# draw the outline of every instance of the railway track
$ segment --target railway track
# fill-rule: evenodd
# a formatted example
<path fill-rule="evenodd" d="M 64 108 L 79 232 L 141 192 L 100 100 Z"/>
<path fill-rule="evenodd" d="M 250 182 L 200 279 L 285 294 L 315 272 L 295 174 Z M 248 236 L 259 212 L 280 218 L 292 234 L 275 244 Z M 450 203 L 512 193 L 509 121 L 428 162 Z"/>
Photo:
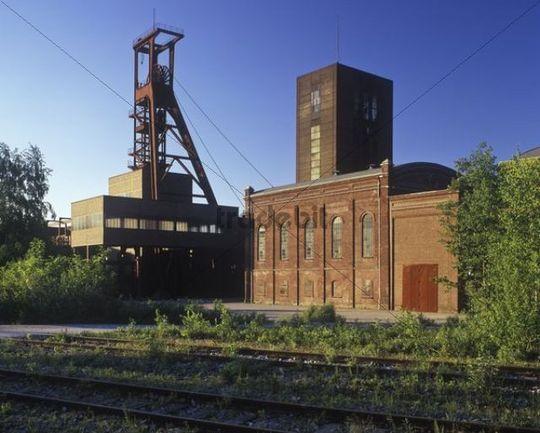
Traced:
<path fill-rule="evenodd" d="M 461 362 L 407 359 L 403 358 L 348 355 L 332 355 L 331 359 L 338 363 L 368 363 L 392 365 L 405 365 L 410 366 L 422 364 L 427 364 L 432 367 L 443 367 L 456 368 L 469 366 L 471 365 Z M 329 355 L 321 353 L 267 349 L 244 347 L 235 348 L 236 353 L 254 356 L 266 356 L 274 358 L 298 358 L 315 362 L 327 362 Z M 134 339 L 126 339 L 88 336 L 64 335 L 63 337 L 73 341 L 92 341 L 113 344 L 140 344 L 148 340 Z M 508 365 L 492 365 L 493 368 L 503 373 L 514 374 L 520 373 L 540 376 L 540 367 Z M 200 344 L 192 345 L 192 347 L 203 350 L 220 350 L 220 346 L 215 346 Z"/>
<path fill-rule="evenodd" d="M 289 431 L 269 428 L 176 415 L 155 411 L 135 409 L 118 405 L 102 404 L 95 401 L 85 401 L 78 398 L 66 399 L 51 395 L 50 385 L 84 389 L 87 395 L 89 387 L 109 393 L 113 391 L 122 395 L 150 397 L 154 401 L 161 396 L 202 404 L 212 403 L 219 407 L 231 407 L 241 410 L 248 408 L 258 414 L 263 413 L 273 418 L 277 414 L 286 414 L 304 419 L 324 418 L 324 422 L 334 422 L 343 423 L 347 420 L 363 420 L 384 428 L 392 428 L 396 426 L 413 426 L 425 431 L 464 431 L 468 432 L 531 433 L 540 433 L 540 428 L 499 425 L 480 422 L 434 418 L 419 416 L 317 406 L 269 400 L 264 400 L 226 395 L 188 391 L 173 388 L 153 387 L 114 381 L 45 374 L 9 369 L 0 369 L 0 377 L 3 389 L 0 389 L 0 398 L 42 403 L 79 410 L 88 410 L 97 413 L 143 418 L 159 424 L 168 424 L 190 426 L 205 432 L 230 432 L 247 433 L 251 432 L 282 433 Z M 24 384 L 30 383 L 35 387 L 35 382 L 48 383 L 44 393 L 31 393 L 10 389 L 8 384 L 22 380 Z"/>
<path fill-rule="evenodd" d="M 337 369 L 360 372 L 368 368 L 380 375 L 388 376 L 412 373 L 429 378 L 439 376 L 449 380 L 453 379 L 462 380 L 468 377 L 467 373 L 462 371 L 435 371 L 441 367 L 450 368 L 456 365 L 434 361 L 427 363 L 429 370 L 412 370 L 411 367 L 417 366 L 422 363 L 409 360 L 397 360 L 393 358 L 351 357 L 340 356 L 328 363 L 326 355 L 302 352 L 277 351 L 264 349 L 238 348 L 234 356 L 224 354 L 220 347 L 196 345 L 188 348 L 190 352 L 176 351 L 167 352 L 169 356 L 175 356 L 181 359 L 192 358 L 220 360 L 226 362 L 241 358 L 247 358 L 277 366 L 291 366 L 306 365 L 312 368 L 326 369 L 333 370 Z M 129 351 L 141 353 L 148 352 L 143 348 L 132 347 L 136 344 L 145 344 L 144 341 L 136 340 L 112 339 L 97 337 L 80 337 L 68 336 L 67 340 L 84 343 L 69 343 L 57 341 L 48 341 L 29 339 L 13 339 L 21 344 L 55 347 L 123 352 Z M 523 367 L 504 366 L 496 369 L 495 380 L 503 385 L 523 387 L 531 387 L 540 386 L 540 370 Z M 110 344 L 127 344 L 128 346 L 116 346 Z M 106 344 L 88 344 L 87 342 L 100 343 Z"/>

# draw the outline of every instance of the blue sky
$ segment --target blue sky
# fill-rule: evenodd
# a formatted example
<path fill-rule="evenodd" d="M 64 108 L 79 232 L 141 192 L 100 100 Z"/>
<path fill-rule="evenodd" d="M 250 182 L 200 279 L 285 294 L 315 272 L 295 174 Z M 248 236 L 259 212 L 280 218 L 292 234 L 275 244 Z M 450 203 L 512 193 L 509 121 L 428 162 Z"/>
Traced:
<path fill-rule="evenodd" d="M 275 0 L 268 2 L 251 0 L 211 1 L 112 1 L 4 0 L 131 101 L 132 91 L 132 39 L 152 26 L 152 8 L 156 8 L 157 21 L 183 28 L 187 37 L 177 46 L 176 76 L 229 137 L 275 186 L 295 181 L 295 86 L 296 76 L 336 61 L 336 15 L 340 20 L 341 62 L 394 80 L 394 110 L 395 114 L 497 31 L 532 4 L 534 0 L 438 1 L 295 1 Z M 8 11 L 0 3 L 0 36 L 5 52 L 0 58 L 2 89 L 0 96 L 0 140 L 21 149 L 30 143 L 40 146 L 53 173 L 49 198 L 58 214 L 69 215 L 69 202 L 107 192 L 107 177 L 126 171 L 127 151 L 132 142 L 132 123 L 127 116 L 129 107 Z M 540 96 L 540 10 L 539 6 L 394 122 L 394 162 L 429 161 L 450 165 L 458 158 L 471 152 L 480 141 L 487 141 L 502 160 L 509 157 L 519 148 L 523 150 L 540 144 L 539 106 Z M 229 180 L 241 191 L 248 184 L 259 190 L 268 184 L 240 158 L 194 107 L 179 88 L 177 95 Z M 219 202 L 226 204 L 239 204 L 226 184 L 212 173 L 208 173 Z M 201 145 L 198 150 L 204 162 L 213 165 Z"/>

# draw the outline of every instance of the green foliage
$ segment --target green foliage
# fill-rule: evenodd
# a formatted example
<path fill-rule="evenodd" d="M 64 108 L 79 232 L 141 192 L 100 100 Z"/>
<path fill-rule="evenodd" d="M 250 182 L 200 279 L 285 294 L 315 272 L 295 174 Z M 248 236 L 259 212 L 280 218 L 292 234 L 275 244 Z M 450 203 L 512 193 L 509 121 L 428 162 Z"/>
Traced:
<path fill-rule="evenodd" d="M 453 336 L 467 339 L 468 344 L 475 344 L 479 353 L 488 356 L 497 356 L 502 359 L 527 358 L 537 354 L 540 346 L 540 158 L 517 158 L 497 165 L 490 147 L 483 145 L 468 158 L 458 161 L 457 168 L 460 176 L 452 187 L 460 193 L 460 201 L 444 205 L 444 225 L 447 230 L 447 246 L 458 260 L 458 275 L 467 296 L 469 317 L 467 338 L 454 331 Z"/>
<path fill-rule="evenodd" d="M 245 316 L 232 313 L 219 303 L 217 316 L 215 311 L 208 313 L 195 306 L 187 306 L 180 328 L 171 324 L 160 315 L 156 322 L 158 327 L 142 331 L 146 337 L 154 338 L 166 335 L 172 336 L 177 335 L 190 339 L 212 339 L 216 341 L 231 344 L 233 349 L 239 344 L 288 349 L 313 350 L 332 355 L 339 353 L 357 355 L 409 355 L 418 358 L 434 357 L 453 358 L 474 358 L 482 355 L 477 344 L 476 334 L 472 333 L 469 322 L 451 318 L 446 323 L 436 326 L 433 322 L 413 313 L 400 313 L 397 322 L 390 325 L 372 324 L 360 326 L 345 323 L 338 315 L 333 323 L 321 324 L 320 320 L 309 322 L 299 317 L 279 322 L 276 326 L 267 326 L 260 316 Z M 132 332 L 126 328 L 125 333 Z"/>
<path fill-rule="evenodd" d="M 190 338 L 205 338 L 215 336 L 215 331 L 212 327 L 210 321 L 204 318 L 203 312 L 199 309 L 192 305 L 188 305 L 182 320 L 182 324 L 181 335 Z"/>
<path fill-rule="evenodd" d="M 451 201 L 443 206 L 444 217 L 443 226 L 447 229 L 445 238 L 448 249 L 458 259 L 458 279 L 466 290 L 479 290 L 485 286 L 485 273 L 488 251 L 488 246 L 498 232 L 497 211 L 500 202 L 498 190 L 498 167 L 491 148 L 483 142 L 470 157 L 461 159 L 456 162 L 456 169 L 459 176 L 451 185 L 451 190 L 459 192 L 459 202 Z"/>
<path fill-rule="evenodd" d="M 104 254 L 100 254 L 88 261 L 75 255 L 51 257 L 45 256 L 45 243 L 40 240 L 34 240 L 23 259 L 11 262 L 0 269 L 0 322 L 53 322 L 90 320 L 103 315 L 109 316 L 107 309 L 114 305 L 111 289 L 114 276 L 106 266 L 106 258 Z"/>
<path fill-rule="evenodd" d="M 11 150 L 6 144 L 0 142 L 0 267 L 11 260 L 23 256 L 31 240 L 36 237 L 45 238 L 46 233 L 45 218 L 48 212 L 52 212 L 50 205 L 43 200 L 49 189 L 48 180 L 51 170 L 46 167 L 42 154 L 37 146 L 30 146 L 27 150 L 20 152 L 16 149 Z"/>
<path fill-rule="evenodd" d="M 255 363 L 245 359 L 237 359 L 232 361 L 225 364 L 220 371 L 220 375 L 224 382 L 228 384 L 238 383 L 250 376 L 256 377 L 260 374 L 262 369 L 261 364 Z"/>
<path fill-rule="evenodd" d="M 497 213 L 497 221 L 500 228 L 498 237 L 488 245 L 488 256 L 486 268 L 486 290 L 471 295 L 471 311 L 479 341 L 486 353 L 495 353 L 503 359 L 518 357 L 532 356 L 540 350 L 540 159 L 536 158 L 523 159 L 517 158 L 500 165 L 499 193 L 501 198 L 501 205 Z"/>
<path fill-rule="evenodd" d="M 334 323 L 342 321 L 341 317 L 337 315 L 333 304 L 325 304 L 327 305 L 317 306 L 313 305 L 303 312 L 301 318 L 306 323 L 312 323 L 327 324 Z"/>

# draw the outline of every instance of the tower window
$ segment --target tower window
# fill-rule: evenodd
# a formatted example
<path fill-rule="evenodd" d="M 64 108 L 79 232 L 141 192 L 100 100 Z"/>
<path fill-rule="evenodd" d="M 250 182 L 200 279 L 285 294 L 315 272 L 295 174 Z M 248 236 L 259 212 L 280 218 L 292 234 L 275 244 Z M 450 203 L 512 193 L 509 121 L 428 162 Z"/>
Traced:
<path fill-rule="evenodd" d="M 320 169 L 321 165 L 320 160 L 320 125 L 311 125 L 310 158 L 310 176 L 311 180 L 315 180 L 320 178 Z"/>
<path fill-rule="evenodd" d="M 311 91 L 311 109 L 312 113 L 316 113 L 320 112 L 321 99 L 320 94 L 320 90 L 318 87 Z"/>
<path fill-rule="evenodd" d="M 304 242 L 305 252 L 305 259 L 310 260 L 314 258 L 314 224 L 312 219 L 309 219 L 306 223 L 304 229 L 305 238 Z"/>
<path fill-rule="evenodd" d="M 365 214 L 362 219 L 362 257 L 373 257 L 373 217 L 369 214 Z"/>
<path fill-rule="evenodd" d="M 371 116 L 370 120 L 373 121 L 375 121 L 377 117 L 378 113 L 378 106 L 377 97 L 373 96 L 371 100 Z"/>
<path fill-rule="evenodd" d="M 288 249 L 289 227 L 289 222 L 286 222 L 281 225 L 280 232 L 280 259 L 283 260 L 287 260 L 288 258 Z"/>
<path fill-rule="evenodd" d="M 257 256 L 259 261 L 264 261 L 265 259 L 265 227 L 261 225 L 258 230 L 257 237 L 257 252 L 258 250 Z"/>
<path fill-rule="evenodd" d="M 363 119 L 370 121 L 376 121 L 378 114 L 378 101 L 376 96 L 371 97 L 364 93 L 363 100 L 363 106 L 362 104 L 363 112 Z"/>
<path fill-rule="evenodd" d="M 332 222 L 332 239 L 331 237 L 332 245 L 332 258 L 337 259 L 342 258 L 342 241 L 343 221 L 341 217 L 335 217 Z"/>

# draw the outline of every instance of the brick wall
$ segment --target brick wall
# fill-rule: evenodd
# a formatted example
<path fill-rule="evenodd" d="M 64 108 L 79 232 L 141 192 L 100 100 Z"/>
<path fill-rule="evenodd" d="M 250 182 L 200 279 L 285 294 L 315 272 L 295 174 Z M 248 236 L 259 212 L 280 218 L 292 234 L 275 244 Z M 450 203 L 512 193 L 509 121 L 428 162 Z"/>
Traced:
<path fill-rule="evenodd" d="M 331 303 L 346 307 L 367 308 L 388 307 L 389 285 L 387 258 L 381 257 L 379 252 L 388 255 L 388 165 L 381 169 L 366 171 L 357 176 L 336 176 L 334 180 L 315 183 L 302 193 L 302 185 L 261 193 L 248 197 L 247 207 L 253 219 L 253 234 L 251 238 L 251 251 L 253 263 L 253 271 L 251 277 L 251 299 L 258 303 L 295 304 L 312 304 Z M 362 218 L 367 213 L 373 217 L 373 257 L 362 258 Z M 339 216 L 343 221 L 341 258 L 332 258 L 332 221 Z M 305 258 L 305 222 L 311 218 L 315 222 L 313 259 Z M 290 223 L 288 246 L 288 256 L 285 260 L 280 257 L 280 227 L 286 220 Z M 258 228 L 263 224 L 266 231 L 265 260 L 257 260 Z"/>
<path fill-rule="evenodd" d="M 247 299 L 257 303 L 299 305 L 331 303 L 342 307 L 363 308 L 400 309 L 402 304 L 402 274 L 404 266 L 418 264 L 437 264 L 438 276 L 456 280 L 453 257 L 447 252 L 441 241 L 440 211 L 437 205 L 447 200 L 456 200 L 457 196 L 445 190 L 388 196 L 389 165 L 385 162 L 380 168 L 318 181 L 309 186 L 298 184 L 248 195 L 246 207 L 252 219 L 252 233 L 248 248 L 252 265 L 247 281 Z M 443 284 L 438 284 L 438 312 L 455 312 L 458 308 L 457 289 L 448 290 Z M 373 257 L 363 257 L 362 238 L 362 222 L 365 214 L 373 218 Z M 332 258 L 332 220 L 339 216 L 343 219 L 342 258 Z M 309 217 L 315 221 L 314 242 L 314 258 L 305 259 L 305 224 Z M 280 226 L 287 220 L 290 224 L 288 243 L 288 258 L 280 258 Z M 265 260 L 257 260 L 257 230 L 263 224 L 266 230 Z"/>
<path fill-rule="evenodd" d="M 454 257 L 446 250 L 442 240 L 443 236 L 440 223 L 441 213 L 438 207 L 441 203 L 450 200 L 457 200 L 457 194 L 444 190 L 391 196 L 390 201 L 390 210 L 392 226 L 392 252 L 393 264 L 392 269 L 394 309 L 401 309 L 403 298 L 403 270 L 406 265 L 438 265 L 438 278 L 445 277 L 454 282 L 457 280 Z M 444 284 L 438 283 L 438 312 L 454 312 L 458 310 L 458 293 L 456 288 L 448 289 Z"/>

